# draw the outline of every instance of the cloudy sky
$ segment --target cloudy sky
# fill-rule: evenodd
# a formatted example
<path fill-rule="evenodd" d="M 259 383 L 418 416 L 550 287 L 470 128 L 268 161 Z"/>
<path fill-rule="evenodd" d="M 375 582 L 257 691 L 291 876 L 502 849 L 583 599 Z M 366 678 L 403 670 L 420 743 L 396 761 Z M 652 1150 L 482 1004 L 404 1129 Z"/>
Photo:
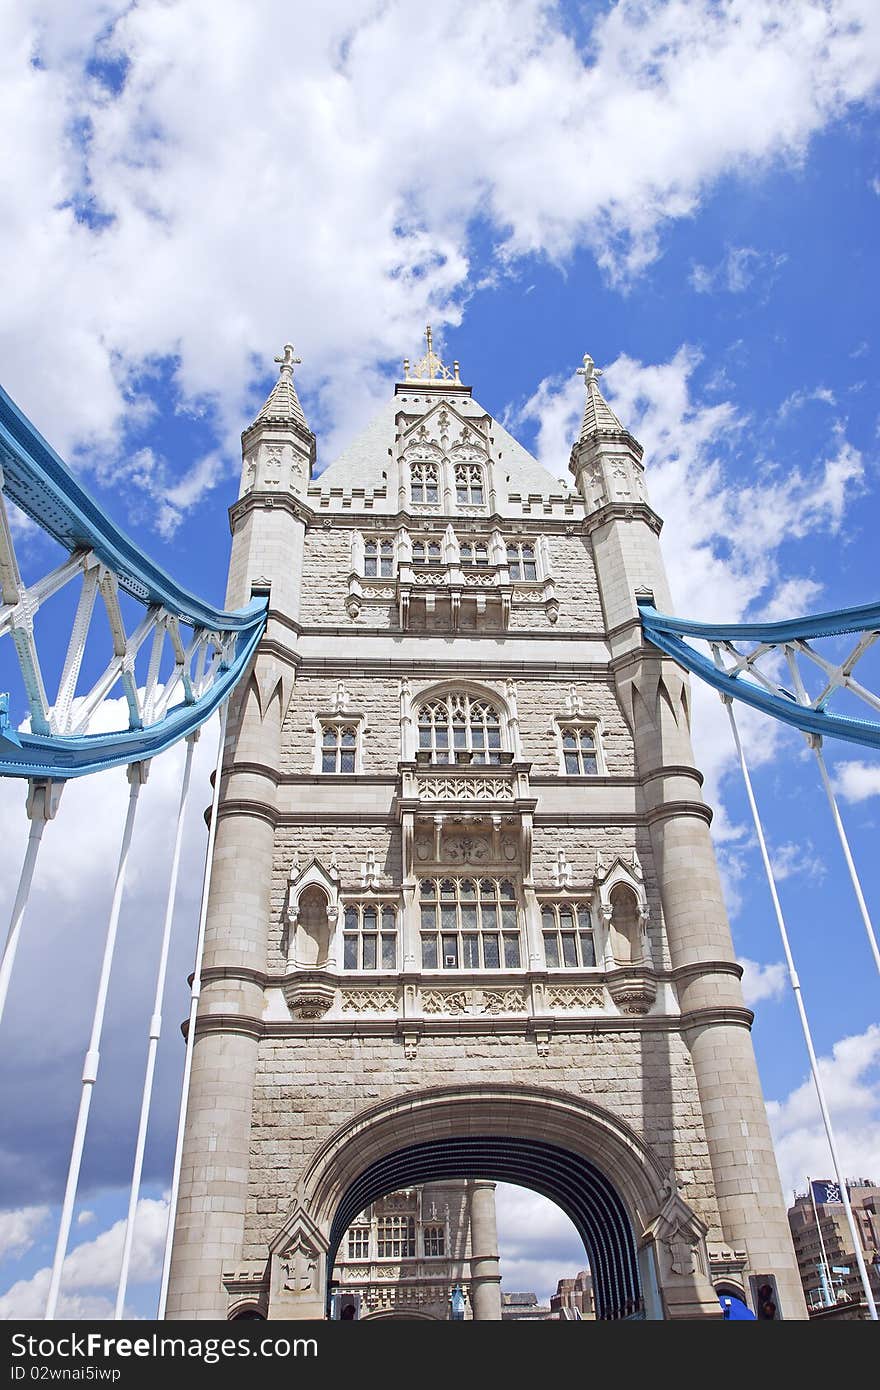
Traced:
<path fill-rule="evenodd" d="M 416 355 L 425 322 L 480 398 L 558 476 L 564 476 L 583 387 L 572 372 L 589 349 L 617 412 L 645 446 L 651 501 L 666 520 L 663 542 L 678 612 L 699 618 L 779 617 L 875 600 L 878 509 L 877 296 L 879 10 L 874 0 L 657 0 L 572 4 L 514 0 L 415 9 L 396 0 L 327 0 L 320 6 L 227 0 L 21 0 L 0 9 L 0 236 L 4 273 L 0 382 L 120 522 L 187 586 L 222 600 L 240 432 L 272 384 L 272 356 L 291 338 L 304 360 L 297 379 L 324 467 L 388 394 L 401 357 Z M 0 1317 L 40 1312 L 52 1250 L 126 789 L 121 772 L 66 791 L 60 820 L 48 830 L 0 1060 L 4 1122 L 0 1156 Z M 848 1173 L 880 1171 L 880 1036 L 871 961 L 811 760 L 797 735 L 743 715 L 743 727 Z M 167 853 L 181 757 L 156 764 L 144 795 L 62 1306 L 71 1317 L 102 1313 L 112 1305 L 144 1047 L 164 889 L 154 867 Z M 766 890 L 718 699 L 698 691 L 695 739 L 708 784 L 734 935 L 757 1016 L 754 1035 L 785 1191 L 830 1171 Z M 213 733 L 200 743 L 180 909 L 130 1302 L 133 1313 L 153 1314 L 181 1055 L 176 1023 L 185 1013 Z M 583 1262 L 575 1241 L 515 1192 L 501 1199 L 508 1288 L 549 1289 Z M 827 751 L 869 901 L 880 905 L 880 764 L 862 751 L 839 747 Z M 2 890 L 7 908 L 23 850 L 22 788 L 0 787 Z M 39 535 L 20 537 L 27 567 L 47 566 Z"/>

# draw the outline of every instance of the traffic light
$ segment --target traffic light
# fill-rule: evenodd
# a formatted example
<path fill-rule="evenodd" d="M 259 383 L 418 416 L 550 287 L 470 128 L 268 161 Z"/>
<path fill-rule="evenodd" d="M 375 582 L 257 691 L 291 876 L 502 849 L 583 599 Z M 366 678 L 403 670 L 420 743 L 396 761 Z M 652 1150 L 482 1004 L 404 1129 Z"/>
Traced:
<path fill-rule="evenodd" d="M 757 1320 L 780 1320 L 781 1316 L 775 1276 L 771 1274 L 760 1274 L 751 1276 L 751 1283 L 755 1312 Z"/>

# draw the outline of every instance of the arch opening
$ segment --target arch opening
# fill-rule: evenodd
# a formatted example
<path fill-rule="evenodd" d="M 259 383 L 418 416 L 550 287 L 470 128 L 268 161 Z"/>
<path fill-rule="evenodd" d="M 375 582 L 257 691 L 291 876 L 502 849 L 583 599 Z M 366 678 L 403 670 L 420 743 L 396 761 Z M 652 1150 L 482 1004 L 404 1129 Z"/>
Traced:
<path fill-rule="evenodd" d="M 334 1214 L 327 1257 L 327 1270 L 332 1268 L 344 1233 L 357 1216 L 370 1204 L 401 1189 L 448 1179 L 475 1179 L 516 1184 L 551 1199 L 569 1217 L 582 1240 L 593 1276 L 597 1319 L 614 1320 L 644 1315 L 633 1226 L 621 1196 L 603 1172 L 582 1156 L 543 1141 L 486 1135 L 446 1137 L 407 1146 L 372 1161 L 346 1188 Z"/>

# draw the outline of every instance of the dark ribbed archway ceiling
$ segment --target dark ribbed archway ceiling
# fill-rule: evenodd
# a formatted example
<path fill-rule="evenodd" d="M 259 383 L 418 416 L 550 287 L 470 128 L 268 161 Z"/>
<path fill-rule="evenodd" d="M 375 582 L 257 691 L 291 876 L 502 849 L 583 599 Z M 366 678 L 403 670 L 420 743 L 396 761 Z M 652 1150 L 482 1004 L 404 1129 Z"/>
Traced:
<path fill-rule="evenodd" d="M 331 1270 L 341 1240 L 350 1223 L 370 1204 L 402 1188 L 451 1179 L 478 1178 L 523 1186 L 551 1199 L 568 1215 L 583 1240 L 593 1278 L 597 1318 L 614 1320 L 634 1314 L 641 1305 L 635 1244 L 630 1219 L 618 1194 L 604 1174 L 584 1158 L 550 1144 L 528 1139 L 472 1136 L 458 1136 L 408 1146 L 371 1163 L 345 1192 L 332 1225 L 328 1265 Z"/>

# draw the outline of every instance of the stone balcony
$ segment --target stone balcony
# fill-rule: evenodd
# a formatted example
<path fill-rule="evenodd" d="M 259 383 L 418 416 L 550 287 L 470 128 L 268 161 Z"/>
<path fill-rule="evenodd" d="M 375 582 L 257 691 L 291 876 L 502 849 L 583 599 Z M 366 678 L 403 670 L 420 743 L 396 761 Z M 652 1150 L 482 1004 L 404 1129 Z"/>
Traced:
<path fill-rule="evenodd" d="M 464 803 L 463 808 L 472 811 L 501 803 L 505 809 L 532 811 L 536 803 L 530 794 L 529 775 L 530 763 L 514 762 L 512 752 L 499 751 L 497 763 L 474 762 L 471 752 L 455 753 L 456 761 L 451 763 L 433 763 L 427 754 L 417 754 L 415 762 L 398 764 L 402 783 L 397 805 L 400 811 L 424 809 L 425 803 Z"/>
<path fill-rule="evenodd" d="M 454 562 L 415 565 L 403 562 L 395 577 L 383 578 L 350 575 L 346 605 L 349 616 L 357 616 L 363 607 L 393 605 L 397 608 L 399 626 L 404 630 L 442 629 L 452 631 L 476 631 L 483 627 L 507 630 L 513 605 L 542 608 L 552 623 L 556 621 L 559 609 L 552 578 L 512 582 L 507 564 L 483 565 L 464 565 Z"/>

